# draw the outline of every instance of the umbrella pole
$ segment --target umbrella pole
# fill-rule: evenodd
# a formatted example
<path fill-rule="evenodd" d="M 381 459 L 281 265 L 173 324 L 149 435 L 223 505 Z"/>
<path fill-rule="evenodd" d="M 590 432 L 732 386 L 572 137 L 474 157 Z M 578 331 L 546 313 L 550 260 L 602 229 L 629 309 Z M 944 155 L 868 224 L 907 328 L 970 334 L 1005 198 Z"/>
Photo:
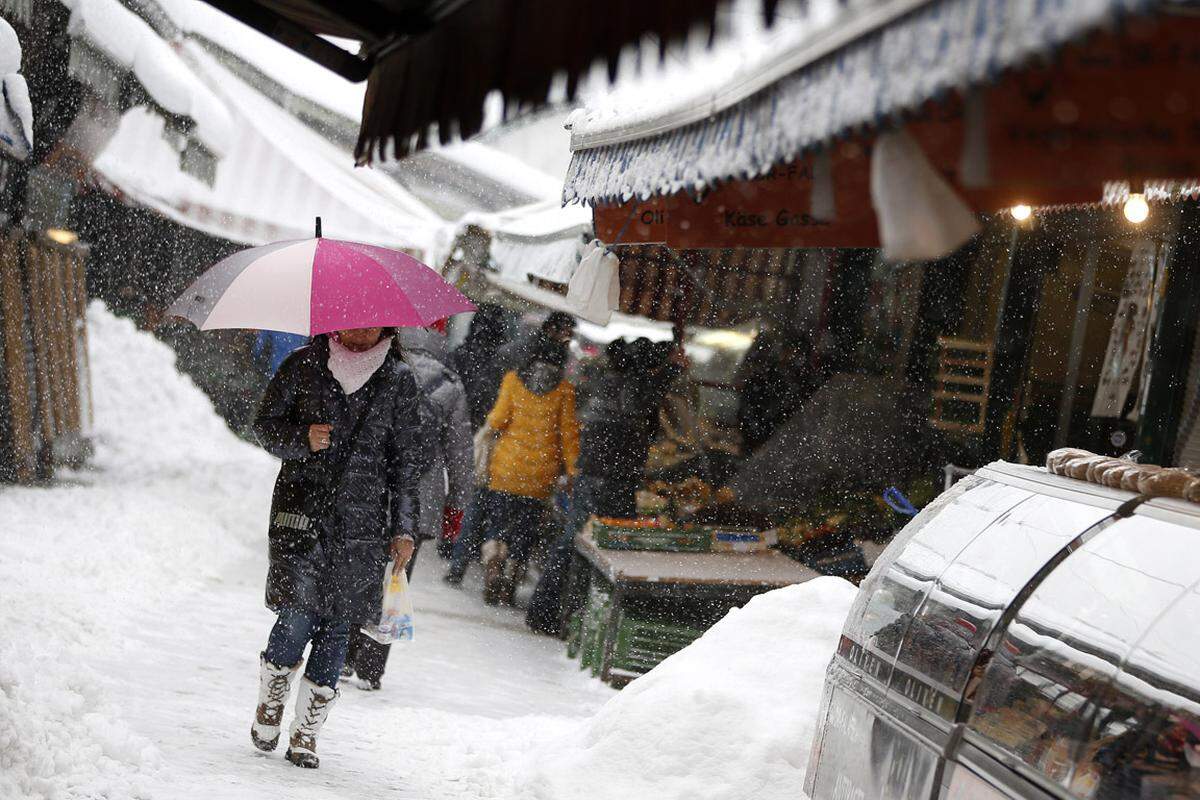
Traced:
<path fill-rule="evenodd" d="M 317 216 L 315 219 L 315 238 L 322 238 L 322 228 L 321 217 Z"/>

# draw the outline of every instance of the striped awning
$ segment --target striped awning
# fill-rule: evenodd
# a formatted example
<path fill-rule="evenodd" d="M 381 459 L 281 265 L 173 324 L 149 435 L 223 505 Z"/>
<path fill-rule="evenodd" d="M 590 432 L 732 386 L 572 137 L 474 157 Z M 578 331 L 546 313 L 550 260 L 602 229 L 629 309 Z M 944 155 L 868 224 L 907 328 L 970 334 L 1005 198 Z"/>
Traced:
<path fill-rule="evenodd" d="M 706 102 L 689 101 L 632 122 L 601 114 L 594 122 L 586 112 L 579 115 L 572 131 L 573 156 L 564 187 L 564 202 L 613 203 L 682 191 L 700 192 L 725 179 L 758 177 L 775 165 L 846 135 L 886 125 L 951 91 L 989 83 L 1005 72 L 1127 15 L 1165 7 L 1195 6 L 1195 2 L 1158 0 L 849 0 L 805 6 L 811 17 L 779 52 L 764 53 L 753 69 L 741 72 L 727 84 L 712 87 Z"/>

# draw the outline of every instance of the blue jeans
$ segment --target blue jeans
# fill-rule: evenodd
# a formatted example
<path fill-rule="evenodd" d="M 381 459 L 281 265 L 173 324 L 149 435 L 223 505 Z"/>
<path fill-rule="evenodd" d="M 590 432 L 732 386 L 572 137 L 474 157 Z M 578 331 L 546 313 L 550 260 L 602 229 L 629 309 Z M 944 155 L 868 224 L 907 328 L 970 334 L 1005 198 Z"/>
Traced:
<path fill-rule="evenodd" d="M 305 646 L 311 641 L 312 647 L 304 675 L 316 685 L 331 688 L 336 687 L 347 653 L 351 623 L 347 621 L 337 621 L 321 619 L 314 613 L 302 609 L 286 608 L 280 611 L 276 622 L 271 631 L 266 649 L 263 654 L 266 660 L 280 667 L 290 667 L 299 663 L 303 657 Z"/>
<path fill-rule="evenodd" d="M 577 477 L 565 529 L 549 554 L 545 567 L 530 602 L 526 617 L 527 626 L 544 633 L 557 634 L 561 623 L 563 592 L 575 549 L 574 542 L 575 536 L 592 514 L 624 518 L 636 515 L 636 491 L 641 482 L 626 482 L 585 475 Z"/>
<path fill-rule="evenodd" d="M 465 510 L 458 537 L 455 542 L 449 570 L 451 576 L 460 581 L 464 576 L 470 563 L 477 557 L 485 529 L 478 524 L 482 509 L 482 501 L 487 488 L 480 488 L 475 491 Z"/>

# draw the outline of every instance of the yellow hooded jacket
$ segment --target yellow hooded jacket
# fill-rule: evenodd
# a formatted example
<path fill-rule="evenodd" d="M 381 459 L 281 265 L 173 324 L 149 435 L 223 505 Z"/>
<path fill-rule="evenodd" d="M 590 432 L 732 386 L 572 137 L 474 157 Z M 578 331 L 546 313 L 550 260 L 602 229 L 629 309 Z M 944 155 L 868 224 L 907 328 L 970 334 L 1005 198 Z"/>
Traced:
<path fill-rule="evenodd" d="M 528 390 L 514 371 L 509 371 L 503 379 L 497 401 L 487 419 L 487 424 L 499 433 L 500 437 L 494 446 L 489 467 L 489 488 L 495 491 L 542 499 L 549 497 L 554 484 L 564 467 L 569 475 L 574 476 L 579 449 L 579 426 L 576 416 L 574 387 L 564 379 L 548 394 L 539 395 Z"/>

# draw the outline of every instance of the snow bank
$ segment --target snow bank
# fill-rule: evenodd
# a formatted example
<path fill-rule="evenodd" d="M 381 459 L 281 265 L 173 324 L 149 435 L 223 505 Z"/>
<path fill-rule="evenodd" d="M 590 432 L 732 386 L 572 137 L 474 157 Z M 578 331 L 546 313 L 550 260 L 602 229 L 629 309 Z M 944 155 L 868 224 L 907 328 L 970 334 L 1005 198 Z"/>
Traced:
<path fill-rule="evenodd" d="M 654 798 L 658 800 L 800 799 L 825 673 L 857 589 L 841 578 L 823 577 L 758 596 L 743 608 L 731 612 L 701 638 L 622 690 L 593 717 L 583 721 L 541 716 L 502 720 L 472 719 L 425 710 L 408 711 L 397 720 L 400 729 L 420 729 L 424 750 L 445 752 L 440 759 L 422 760 L 415 773 L 455 775 L 464 796 L 529 800 Z"/>
<path fill-rule="evenodd" d="M 120 628 L 145 600 L 220 579 L 222 566 L 247 553 L 245 508 L 260 509 L 264 522 L 276 462 L 256 448 L 239 440 L 223 425 L 206 396 L 187 378 L 176 372 L 174 354 L 167 346 L 93 302 L 89 310 L 89 349 L 94 386 L 96 456 L 93 470 L 66 476 L 55 488 L 6 488 L 0 491 L 0 586 L 4 587 L 0 616 L 0 798 L 148 798 L 148 777 L 162 765 L 155 745 L 132 733 L 122 718 L 121 698 L 108 695 L 103 678 L 88 665 L 92 655 L 123 652 Z"/>
<path fill-rule="evenodd" d="M 809 582 L 764 594 L 726 616 L 702 638 L 626 688 L 557 750 L 529 757 L 523 766 L 531 777 L 523 796 L 534 798 L 588 797 L 592 799 L 641 797 L 670 798 L 803 798 L 802 783 L 822 690 L 824 674 L 857 589 L 840 578 L 822 577 Z"/>

